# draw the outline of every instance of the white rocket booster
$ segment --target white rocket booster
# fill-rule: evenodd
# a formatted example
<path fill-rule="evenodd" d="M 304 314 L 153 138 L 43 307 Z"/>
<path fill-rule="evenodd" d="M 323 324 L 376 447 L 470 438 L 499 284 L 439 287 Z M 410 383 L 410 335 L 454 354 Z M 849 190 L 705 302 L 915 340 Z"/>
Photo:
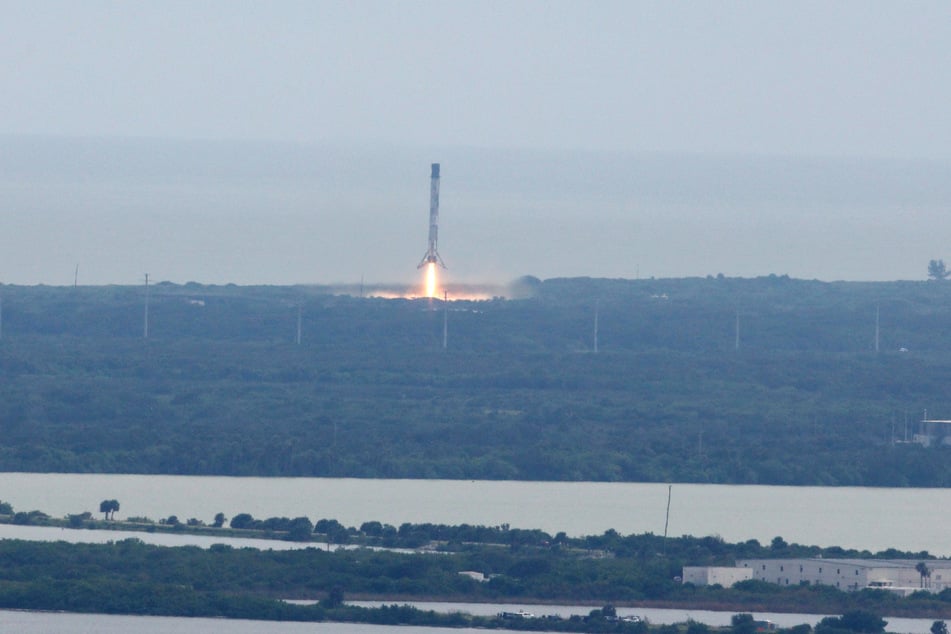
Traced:
<path fill-rule="evenodd" d="M 438 236 L 439 189 L 440 177 L 440 165 L 437 163 L 432 164 L 431 181 L 430 214 L 429 229 L 428 248 L 417 268 L 421 268 L 430 263 L 437 263 L 444 268 L 447 268 L 442 260 L 437 248 Z"/>

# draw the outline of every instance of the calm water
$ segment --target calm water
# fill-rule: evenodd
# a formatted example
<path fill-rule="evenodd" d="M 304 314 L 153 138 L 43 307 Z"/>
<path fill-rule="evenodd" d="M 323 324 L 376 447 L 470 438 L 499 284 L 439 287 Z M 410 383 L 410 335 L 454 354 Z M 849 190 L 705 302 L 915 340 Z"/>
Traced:
<path fill-rule="evenodd" d="M 537 616 L 556 615 L 566 618 L 574 614 L 587 615 L 593 608 L 592 606 L 572 605 L 521 604 L 515 605 L 436 602 L 413 602 L 409 604 L 422 609 L 445 613 L 462 612 L 478 615 L 490 615 L 505 611 L 525 610 Z M 618 616 L 636 615 L 648 619 L 650 623 L 657 624 L 683 623 L 689 620 L 697 621 L 713 626 L 729 626 L 735 612 L 727 611 L 639 608 L 617 607 Z M 805 623 L 813 626 L 828 615 L 756 612 L 754 618 L 773 621 L 780 627 L 786 628 Z M 888 624 L 886 631 L 905 634 L 929 634 L 933 619 L 887 618 Z M 379 607 L 384 602 L 353 602 L 354 604 L 370 607 Z"/>
<path fill-rule="evenodd" d="M 0 524 L 0 539 L 18 539 L 34 541 L 62 541 L 72 543 L 108 543 L 130 538 L 138 539 L 148 544 L 163 546 L 196 546 L 207 549 L 214 544 L 226 544 L 236 548 L 245 547 L 272 550 L 291 550 L 309 547 L 327 549 L 326 545 L 315 543 L 305 543 L 276 540 L 166 533 L 157 533 L 87 529 L 80 530 L 51 527 Z M 329 546 L 336 550 L 337 546 Z"/>
<path fill-rule="evenodd" d="M 153 617 L 29 612 L 0 610 L 0 631 L 21 634 L 127 634 L 132 631 L 138 634 L 181 634 L 185 632 L 200 632 L 204 634 L 257 634 L 261 632 L 280 634 L 454 634 L 485 631 L 469 629 L 423 628 L 408 626 L 392 627 L 355 624 L 264 622 L 260 621 L 198 618 Z"/>
<path fill-rule="evenodd" d="M 16 539 L 34 541 L 80 543 L 108 543 L 133 538 L 152 545 L 173 547 L 190 546 L 208 548 L 216 544 L 223 544 L 238 548 L 252 548 L 264 550 L 294 550 L 312 548 L 323 550 L 342 550 L 362 548 L 358 545 L 338 544 L 329 544 L 318 542 L 295 542 L 271 539 L 249 538 L 156 532 L 85 529 L 81 530 L 42 526 L 27 526 L 0 524 L 0 539 Z M 368 547 L 372 550 L 412 554 L 419 552 L 413 549 Z"/>
<path fill-rule="evenodd" d="M 458 634 L 481 632 L 485 630 L 326 623 L 297 623 L 174 617 L 152 617 L 35 612 L 0 610 L 0 631 L 22 634 L 125 634 L 130 631 L 139 634 L 178 634 L 182 632 L 201 632 L 205 634 L 252 634 L 260 632 L 279 634 L 294 634 L 306 632 L 312 634 Z M 588 606 L 560 606 L 538 605 L 505 606 L 496 604 L 418 603 L 418 607 L 444 612 L 461 611 L 476 614 L 494 614 L 504 610 L 525 609 L 537 615 L 558 614 L 565 616 L 588 613 L 592 608 Z M 733 613 L 725 612 L 618 608 L 619 615 L 636 614 L 647 618 L 653 623 L 681 623 L 691 619 L 711 625 L 728 625 Z M 928 634 L 932 621 L 921 619 L 889 619 L 887 631 L 904 634 Z M 755 613 L 755 617 L 772 620 L 783 628 L 804 623 L 814 624 L 820 619 L 820 615 Z"/>
<path fill-rule="evenodd" d="M 39 509 L 56 516 L 85 511 L 97 512 L 100 500 L 117 498 L 122 506 L 117 517 L 146 516 L 156 520 L 174 514 L 182 520 L 193 517 L 209 522 L 219 510 L 229 517 L 244 511 L 261 518 L 273 516 L 334 518 L 349 526 L 373 519 L 396 525 L 406 522 L 463 523 L 535 528 L 572 535 L 596 534 L 612 528 L 622 533 L 663 532 L 668 489 L 666 484 L 519 482 L 504 481 L 378 480 L 302 478 L 230 478 L 226 477 L 0 473 L 0 500 L 11 502 L 17 510 Z M 838 545 L 875 551 L 891 547 L 951 556 L 951 543 L 946 530 L 946 509 L 951 509 L 951 490 L 745 486 L 674 484 L 672 490 L 669 535 L 719 535 L 731 542 L 753 538 L 766 542 L 778 535 L 789 541 L 826 546 Z"/>

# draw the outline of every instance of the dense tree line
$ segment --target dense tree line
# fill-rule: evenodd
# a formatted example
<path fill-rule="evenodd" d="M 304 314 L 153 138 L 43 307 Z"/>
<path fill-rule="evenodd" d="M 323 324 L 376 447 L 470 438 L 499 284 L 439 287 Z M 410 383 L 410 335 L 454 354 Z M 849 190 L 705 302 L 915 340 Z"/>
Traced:
<path fill-rule="evenodd" d="M 949 450 L 902 443 L 916 431 L 923 411 L 951 419 L 951 404 L 945 386 L 951 371 L 951 285 L 943 282 L 825 283 L 772 276 L 758 279 L 604 280 L 588 279 L 522 280 L 532 295 L 524 299 L 452 302 L 446 315 L 441 302 L 335 296 L 317 287 L 249 287 L 158 284 L 150 296 L 150 337 L 143 340 L 143 289 L 130 287 L 53 288 L 0 286 L 2 325 L 0 332 L 0 470 L 195 474 L 704 482 L 902 486 L 951 486 Z M 595 310 L 598 314 L 599 353 L 592 354 Z M 442 351 L 443 319 L 449 322 L 449 346 Z M 295 344 L 300 306 L 302 343 Z"/>

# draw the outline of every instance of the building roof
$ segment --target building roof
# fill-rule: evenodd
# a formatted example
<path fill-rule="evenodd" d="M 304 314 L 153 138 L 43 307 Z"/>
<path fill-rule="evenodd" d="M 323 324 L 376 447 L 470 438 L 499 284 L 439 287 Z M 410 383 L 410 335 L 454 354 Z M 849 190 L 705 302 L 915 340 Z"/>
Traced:
<path fill-rule="evenodd" d="M 737 562 L 761 562 L 797 564 L 806 562 L 813 563 L 826 563 L 832 565 L 838 565 L 853 566 L 863 568 L 914 568 L 919 563 L 924 563 L 930 569 L 951 569 L 951 560 L 943 559 L 876 559 L 854 558 L 802 558 L 780 559 L 764 559 L 742 559 Z"/>

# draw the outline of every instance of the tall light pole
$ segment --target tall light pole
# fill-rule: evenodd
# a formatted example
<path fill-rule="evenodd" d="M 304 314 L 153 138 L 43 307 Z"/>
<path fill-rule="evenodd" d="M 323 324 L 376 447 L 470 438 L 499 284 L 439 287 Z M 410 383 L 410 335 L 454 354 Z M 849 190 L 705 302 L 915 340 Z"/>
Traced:
<path fill-rule="evenodd" d="M 594 320 L 593 343 L 593 353 L 599 353 L 599 313 L 600 301 L 596 300 Z"/>
<path fill-rule="evenodd" d="M 444 351 L 447 349 L 448 337 L 448 292 L 444 290 L 444 312 L 443 335 L 442 347 Z"/>
<path fill-rule="evenodd" d="M 302 324 L 302 306 L 298 303 L 297 318 L 297 322 L 296 343 L 298 346 L 301 344 Z"/>
<path fill-rule="evenodd" d="M 145 273 L 145 296 L 144 315 L 143 338 L 147 339 L 149 336 L 149 274 Z"/>

